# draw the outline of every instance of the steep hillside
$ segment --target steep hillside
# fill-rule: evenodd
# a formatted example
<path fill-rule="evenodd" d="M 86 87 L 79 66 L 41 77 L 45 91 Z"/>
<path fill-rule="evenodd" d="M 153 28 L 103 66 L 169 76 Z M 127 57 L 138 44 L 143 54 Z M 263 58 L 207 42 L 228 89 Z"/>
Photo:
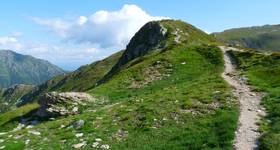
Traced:
<path fill-rule="evenodd" d="M 0 50 L 0 87 L 2 88 L 6 88 L 12 85 L 17 84 L 32 84 L 37 85 L 42 83 L 53 77 L 64 73 L 64 71 L 57 67 L 44 60 L 37 59 L 33 57 L 25 55 L 22 55 L 9 50 Z"/>
<path fill-rule="evenodd" d="M 122 51 L 119 52 L 114 54 L 103 60 L 95 62 L 89 65 L 83 66 L 78 69 L 75 71 L 64 75 L 58 76 L 50 80 L 35 88 L 30 92 L 28 94 L 24 95 L 22 99 L 22 103 L 18 104 L 21 105 L 28 103 L 28 102 L 38 100 L 38 96 L 39 97 L 45 93 L 54 91 L 65 92 L 69 91 L 82 92 L 94 87 L 96 85 L 97 81 L 101 79 L 116 63 L 122 54 L 124 52 Z"/>
<path fill-rule="evenodd" d="M 231 29 L 220 33 L 216 33 L 212 34 L 216 37 L 216 39 L 222 42 L 227 43 L 231 45 L 249 48 L 257 49 L 263 51 L 280 51 L 280 25 L 266 25 L 264 26 L 255 27 L 241 28 Z"/>
<path fill-rule="evenodd" d="M 3 134 L 0 134 L 1 146 L 8 149 L 54 149 L 58 147 L 62 149 L 100 149 L 129 150 L 174 149 L 178 150 L 189 149 L 195 150 L 206 149 L 231 149 L 237 124 L 238 111 L 236 99 L 232 96 L 230 89 L 221 76 L 224 68 L 223 55 L 220 49 L 212 43 L 213 39 L 208 35 L 192 26 L 181 21 L 166 20 L 147 23 L 132 39 L 120 58 L 109 72 L 100 80 L 98 85 L 86 91 L 94 97 L 94 102 L 84 103 L 84 107 L 74 108 L 83 111 L 75 115 L 64 116 L 43 120 L 39 118 L 37 108 L 44 106 L 46 111 L 52 111 L 57 103 L 60 108 L 62 99 L 49 101 L 43 98 L 40 103 L 51 103 L 51 105 L 45 105 L 27 104 L 17 110 L 0 115 L 0 123 Z M 28 118 L 27 124 L 37 123 L 31 128 L 18 124 L 18 117 Z M 8 132 L 15 128 L 14 132 Z"/>
<path fill-rule="evenodd" d="M 15 107 L 16 102 L 24 95 L 31 91 L 34 87 L 33 85 L 25 85 L 19 84 L 21 85 L 14 85 L 10 87 L 5 89 L 1 89 L 0 92 L 0 113 L 5 112 Z"/>

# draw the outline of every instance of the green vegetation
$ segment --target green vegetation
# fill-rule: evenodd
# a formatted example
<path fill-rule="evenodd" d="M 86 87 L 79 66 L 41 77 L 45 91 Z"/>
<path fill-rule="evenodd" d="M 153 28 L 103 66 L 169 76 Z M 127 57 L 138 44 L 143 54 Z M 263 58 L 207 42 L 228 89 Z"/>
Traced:
<path fill-rule="evenodd" d="M 38 97 L 47 92 L 58 91 L 58 92 L 77 91 L 82 92 L 92 88 L 96 85 L 96 82 L 102 78 L 112 67 L 118 60 L 123 52 L 124 51 L 120 51 L 120 52 L 114 54 L 103 60 L 95 62 L 89 65 L 83 66 L 76 70 L 76 71 L 69 73 L 65 75 L 58 76 L 50 80 L 39 86 L 34 90 L 26 95 L 22 98 L 25 103 L 27 102 L 34 101 L 38 99 Z"/>
<path fill-rule="evenodd" d="M 166 46 L 160 50 L 151 51 L 143 56 L 138 57 L 125 63 L 120 70 L 105 82 L 95 87 L 87 92 L 97 98 L 98 105 L 94 104 L 88 104 L 84 109 L 81 114 L 67 117 L 59 117 L 52 121 L 48 121 L 42 122 L 31 129 L 24 129 L 2 135 L 0 137 L 4 141 L 0 146 L 33 149 L 56 149 L 59 147 L 62 149 L 72 149 L 74 145 L 82 142 L 81 139 L 88 142 L 82 149 L 91 149 L 94 141 L 98 138 L 103 139 L 98 145 L 108 144 L 112 150 L 122 150 L 129 149 L 140 150 L 163 149 L 190 149 L 194 150 L 207 149 L 219 149 L 224 150 L 231 149 L 235 131 L 237 127 L 238 109 L 235 98 L 232 95 L 229 87 L 222 78 L 221 75 L 224 66 L 222 53 L 218 47 L 211 45 L 212 41 L 211 37 L 189 25 L 185 24 L 180 21 L 162 21 L 161 24 L 168 29 L 168 34 L 165 40 Z M 176 43 L 173 39 L 177 36 L 173 34 L 177 29 L 182 30 L 180 39 L 181 43 Z M 73 123 L 78 120 L 84 120 L 85 124 L 80 129 L 73 127 Z M 81 138 L 76 137 L 77 133 L 84 133 Z M 34 135 L 29 131 L 35 131 L 41 134 Z M 103 76 L 108 70 L 107 68 L 106 71 L 102 71 Z M 27 142 L 28 140 L 30 144 L 23 144 Z M 6 128 L 10 124 L 5 124 Z"/>
<path fill-rule="evenodd" d="M 7 50 L 0 50 L 0 88 L 6 88 L 15 84 L 32 84 L 37 85 L 42 83 L 57 75 L 65 73 L 64 72 L 64 71 L 57 67 L 44 60 L 37 59 L 30 56 L 23 55 Z"/>
<path fill-rule="evenodd" d="M 280 53 L 274 53 L 265 55 L 261 53 L 257 53 L 253 51 L 247 51 L 245 52 L 231 52 L 232 56 L 236 59 L 238 67 L 242 72 L 245 75 L 249 78 L 249 82 L 256 90 L 261 91 L 265 93 L 262 103 L 265 107 L 268 114 L 262 123 L 261 129 L 264 134 L 260 140 L 260 149 L 266 149 L 273 150 L 280 149 Z"/>
<path fill-rule="evenodd" d="M 10 111 L 0 115 L 0 126 L 5 125 L 5 124 L 15 120 L 16 119 L 25 115 L 38 108 L 39 108 L 39 105 L 36 103 L 32 103 L 34 104 L 29 104 L 18 108 L 18 109 Z"/>
<path fill-rule="evenodd" d="M 257 49 L 263 51 L 274 51 L 279 52 L 280 50 L 280 45 L 279 40 L 280 42 L 280 25 L 266 25 L 264 26 L 256 27 L 240 28 L 227 30 L 223 32 L 219 33 L 215 33 L 213 34 L 219 42 L 227 43 L 231 45 L 244 47 L 249 48 Z"/>
<path fill-rule="evenodd" d="M 29 85 L 15 85 L 11 87 L 8 87 L 10 88 L 0 90 L 0 112 L 2 113 L 15 108 L 16 107 L 15 105 L 18 100 L 24 95 L 31 91 L 34 87 L 35 86 Z"/>

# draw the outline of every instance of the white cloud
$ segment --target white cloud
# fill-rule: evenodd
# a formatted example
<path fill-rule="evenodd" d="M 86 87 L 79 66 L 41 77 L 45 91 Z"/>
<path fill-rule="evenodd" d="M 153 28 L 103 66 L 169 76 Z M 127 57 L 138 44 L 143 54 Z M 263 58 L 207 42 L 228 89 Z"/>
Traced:
<path fill-rule="evenodd" d="M 13 43 L 17 43 L 18 42 L 16 38 L 7 36 L 3 36 L 5 37 L 0 37 L 0 45 L 4 45 Z"/>
<path fill-rule="evenodd" d="M 54 18 L 45 19 L 36 17 L 31 18 L 34 22 L 45 27 L 49 31 L 57 35 L 58 39 L 62 39 L 62 42 L 58 40 L 42 41 L 37 40 L 31 41 L 23 38 L 26 37 L 21 37 L 22 33 L 20 32 L 13 32 L 9 35 L 0 37 L 0 49 L 10 49 L 22 54 L 31 55 L 35 57 L 47 60 L 65 69 L 70 70 L 75 69 L 80 66 L 100 59 L 124 48 L 134 34 L 146 23 L 153 20 L 159 20 L 168 18 L 166 17 L 161 17 L 151 16 L 136 5 L 124 5 L 119 11 L 109 11 L 103 10 L 95 12 L 93 14 L 86 16 L 80 15 L 74 19 Z"/>
<path fill-rule="evenodd" d="M 19 43 L 18 38 L 19 37 L 23 34 L 20 32 L 12 32 L 11 35 L 5 36 L 1 36 L 0 39 L 0 49 L 19 49 L 23 46 Z"/>
<path fill-rule="evenodd" d="M 116 11 L 106 11 L 104 10 L 98 11 L 87 17 L 82 15 L 74 20 L 68 20 L 59 18 L 49 19 L 36 18 L 35 16 L 32 20 L 38 24 L 43 25 L 66 41 L 73 41 L 77 43 L 89 43 L 97 45 L 100 45 L 100 47 L 105 48 L 111 47 L 124 48 L 132 36 L 146 23 L 153 20 L 159 20 L 168 18 L 166 17 L 158 17 L 152 16 L 148 14 L 142 9 L 135 5 L 124 5 L 120 10 Z"/>

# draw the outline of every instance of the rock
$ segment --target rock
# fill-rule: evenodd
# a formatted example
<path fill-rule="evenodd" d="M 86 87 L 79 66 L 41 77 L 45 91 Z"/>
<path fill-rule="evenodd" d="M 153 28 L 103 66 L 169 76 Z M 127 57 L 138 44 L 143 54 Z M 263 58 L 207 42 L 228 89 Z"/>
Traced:
<path fill-rule="evenodd" d="M 25 145 L 28 145 L 30 143 L 30 139 L 28 139 L 25 141 Z"/>
<path fill-rule="evenodd" d="M 79 107 L 75 107 L 71 110 L 76 113 L 77 113 L 79 109 L 77 108 Z"/>
<path fill-rule="evenodd" d="M 96 138 L 95 141 L 97 142 L 101 142 L 103 140 L 100 138 Z"/>
<path fill-rule="evenodd" d="M 41 133 L 37 131 L 30 130 L 29 132 L 28 130 L 28 133 L 39 136 L 40 134 L 41 136 Z"/>
<path fill-rule="evenodd" d="M 79 129 L 83 127 L 85 123 L 85 121 L 83 120 L 79 120 L 73 123 L 73 127 L 76 129 Z"/>
<path fill-rule="evenodd" d="M 100 148 L 103 149 L 110 149 L 110 146 L 106 144 L 105 145 L 101 145 Z"/>
<path fill-rule="evenodd" d="M 29 125 L 25 128 L 30 129 L 34 127 L 35 126 L 31 125 Z"/>
<path fill-rule="evenodd" d="M 0 139 L 0 143 L 3 143 L 5 141 L 2 139 Z"/>
<path fill-rule="evenodd" d="M 187 63 L 185 62 L 180 63 L 183 65 L 184 65 Z"/>
<path fill-rule="evenodd" d="M 1 146 L 0 149 L 5 149 L 5 146 Z"/>
<path fill-rule="evenodd" d="M 87 104 L 86 103 L 95 101 L 95 99 L 90 95 L 86 93 L 78 92 L 66 92 L 62 93 L 54 92 L 49 92 L 51 93 L 47 93 L 40 97 L 40 99 L 38 102 L 40 106 L 40 107 L 36 113 L 36 115 L 42 118 L 53 118 L 59 116 L 61 116 L 74 115 L 79 113 L 79 107 L 77 106 L 84 106 Z"/>
<path fill-rule="evenodd" d="M 14 131 L 18 131 L 24 128 L 26 126 L 23 124 L 19 123 L 17 127 L 14 129 L 12 130 Z"/>
<path fill-rule="evenodd" d="M 82 141 L 84 142 L 73 145 L 73 148 L 78 149 L 79 149 L 87 145 L 86 142 L 87 141 Z"/>
<path fill-rule="evenodd" d="M 61 125 L 60 128 L 61 129 L 65 128 L 66 126 L 65 125 Z"/>
<path fill-rule="evenodd" d="M 85 134 L 81 133 L 77 133 L 75 136 L 78 138 L 83 136 Z"/>
<path fill-rule="evenodd" d="M 125 51 L 119 60 L 107 74 L 107 75 L 102 78 L 98 83 L 99 84 L 103 82 L 112 76 L 112 75 L 120 70 L 122 66 L 135 59 L 145 55 L 153 51 L 160 50 L 162 50 L 166 46 L 165 42 L 164 42 L 167 37 L 168 29 L 166 28 L 158 22 L 153 21 L 144 25 L 132 38 L 127 46 Z"/>
<path fill-rule="evenodd" d="M 99 142 L 94 142 L 92 145 L 93 148 L 98 148 L 99 146 Z"/>
<path fill-rule="evenodd" d="M 24 136 L 22 135 L 17 135 L 13 138 L 17 140 L 18 139 L 22 138 Z"/>

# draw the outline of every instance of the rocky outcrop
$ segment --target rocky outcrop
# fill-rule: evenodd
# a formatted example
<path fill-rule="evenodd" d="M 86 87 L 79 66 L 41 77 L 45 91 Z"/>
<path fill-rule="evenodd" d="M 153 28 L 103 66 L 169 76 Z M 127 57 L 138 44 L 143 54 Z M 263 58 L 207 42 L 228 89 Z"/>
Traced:
<path fill-rule="evenodd" d="M 38 102 L 40 106 L 40 107 L 36 113 L 37 116 L 44 118 L 48 118 L 52 117 L 61 116 L 72 115 L 79 114 L 81 110 L 80 111 L 81 107 L 88 105 L 87 104 L 87 103 L 95 101 L 95 99 L 90 95 L 86 93 L 76 92 L 66 92 L 64 93 L 52 92 L 50 93 L 46 93 L 45 95 L 41 96 L 40 100 Z"/>
<path fill-rule="evenodd" d="M 162 24 L 158 21 L 154 21 L 148 23 L 141 28 L 135 35 L 131 40 L 127 46 L 125 51 L 117 63 L 102 80 L 99 81 L 100 84 L 109 78 L 114 74 L 120 70 L 120 68 L 129 62 L 135 59 L 145 55 L 152 51 L 159 49 L 163 49 L 165 46 L 165 40 L 167 37 L 167 29 L 161 25 Z"/>

